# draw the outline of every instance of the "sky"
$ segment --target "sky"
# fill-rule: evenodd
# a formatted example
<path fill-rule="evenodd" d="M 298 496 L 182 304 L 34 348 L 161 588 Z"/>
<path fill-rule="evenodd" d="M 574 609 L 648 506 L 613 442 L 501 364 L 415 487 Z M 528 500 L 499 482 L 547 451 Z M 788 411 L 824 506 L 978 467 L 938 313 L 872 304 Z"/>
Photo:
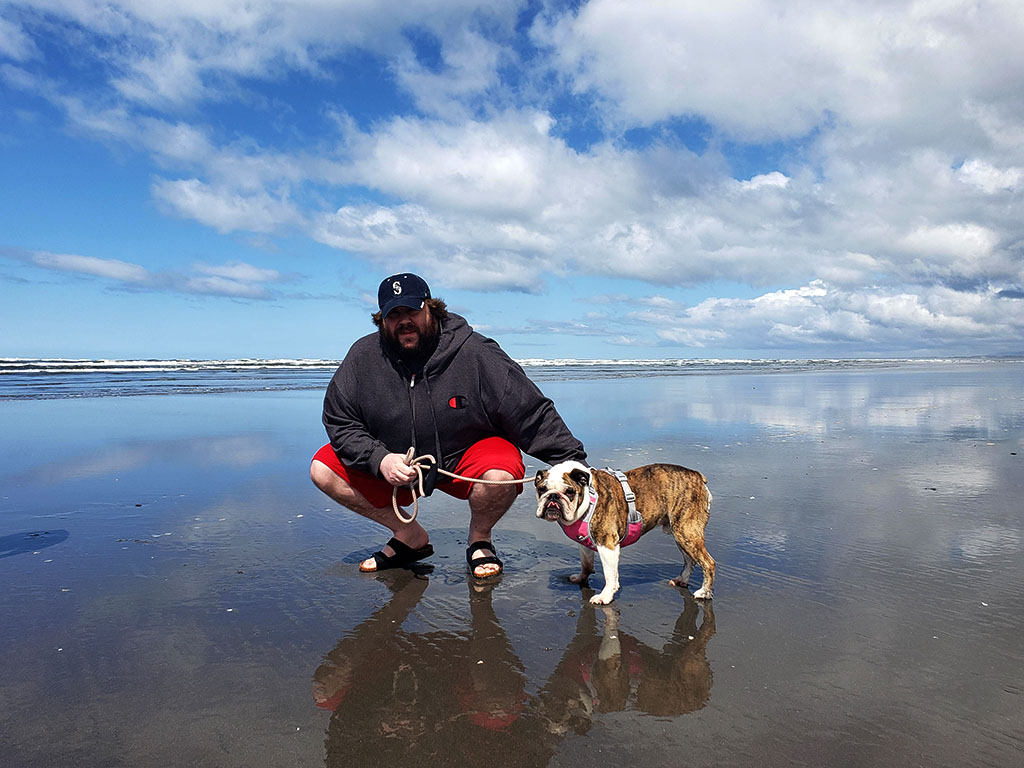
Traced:
<path fill-rule="evenodd" d="M 169 358 L 342 358 L 353 340 L 371 331 L 379 280 L 400 270 L 418 272 L 455 312 L 518 358 L 829 358 L 1024 354 L 1024 4 L 1020 0 L 891 2 L 880 0 L 589 0 L 0 0 L 0 357 Z"/>

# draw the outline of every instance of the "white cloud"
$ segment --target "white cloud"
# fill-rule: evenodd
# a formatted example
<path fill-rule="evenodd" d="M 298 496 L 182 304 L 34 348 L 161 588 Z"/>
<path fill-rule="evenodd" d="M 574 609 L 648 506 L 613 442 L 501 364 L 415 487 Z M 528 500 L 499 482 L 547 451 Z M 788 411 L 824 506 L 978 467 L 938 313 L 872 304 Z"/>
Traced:
<path fill-rule="evenodd" d="M 38 47 L 24 30 L 10 21 L 0 17 L 0 56 L 9 58 L 18 61 L 25 61 L 39 56 Z"/>
<path fill-rule="evenodd" d="M 378 128 L 375 133 L 349 136 L 354 177 L 362 183 L 401 197 L 445 209 L 458 209 L 516 216 L 531 215 L 544 208 L 560 190 L 548 186 L 554 180 L 552 170 L 572 161 L 572 153 L 559 141 L 540 133 L 536 126 L 536 115 L 507 115 L 487 122 L 467 121 L 457 124 L 434 120 L 396 119 Z"/>
<path fill-rule="evenodd" d="M 281 273 L 273 269 L 260 268 L 243 262 L 232 262 L 222 265 L 195 264 L 194 269 L 198 272 L 207 275 L 245 282 L 271 282 L 281 279 Z"/>
<path fill-rule="evenodd" d="M 58 254 L 39 252 L 31 255 L 31 262 L 41 267 L 58 271 L 72 272 L 107 278 L 125 283 L 140 284 L 147 282 L 151 277 L 148 271 L 142 266 L 122 261 L 70 254 Z"/>
<path fill-rule="evenodd" d="M 467 253 L 513 252 L 535 264 L 535 271 L 559 274 L 571 269 L 673 285 L 730 280 L 759 284 L 822 279 L 849 285 L 888 279 L 1017 281 L 1021 265 L 1004 246 L 1023 234 L 1021 222 L 1007 220 L 1001 232 L 978 222 L 992 219 L 988 203 L 957 182 L 952 167 L 933 151 L 910 155 L 898 164 L 849 166 L 837 160 L 825 181 L 808 173 L 790 176 L 775 171 L 740 182 L 712 174 L 703 159 L 678 153 L 671 164 L 658 163 L 663 147 L 626 151 L 603 144 L 579 153 L 554 136 L 536 130 L 533 113 L 507 113 L 487 123 L 468 121 L 455 125 L 433 120 L 398 119 L 378 127 L 374 134 L 349 134 L 353 163 L 351 177 L 408 203 L 369 209 L 348 206 L 337 213 L 331 237 L 322 228 L 317 238 L 353 252 L 397 256 L 436 240 Z"/>
<path fill-rule="evenodd" d="M 987 194 L 994 194 L 1001 191 L 1012 191 L 1019 187 L 1024 176 L 1024 169 L 1018 167 L 998 168 L 983 160 L 973 159 L 963 163 L 956 173 L 958 179 L 967 184 L 971 184 Z"/>
<path fill-rule="evenodd" d="M 470 289 L 500 289 L 532 292 L 539 288 L 530 248 L 524 248 L 523 234 L 510 227 L 493 227 L 487 221 L 457 220 L 438 217 L 422 206 L 345 206 L 344 207 L 319 219 L 312 233 L 314 239 L 342 250 L 356 251 L 384 264 L 395 266 L 415 262 L 426 276 L 442 278 L 444 285 Z"/>
<path fill-rule="evenodd" d="M 154 182 L 152 190 L 155 197 L 177 215 L 193 219 L 225 233 L 240 230 L 255 232 L 273 232 L 284 226 L 300 221 L 301 216 L 295 207 L 285 199 L 276 198 L 265 192 L 245 194 L 229 189 L 213 187 L 196 179 L 174 181 L 162 179 Z"/>
<path fill-rule="evenodd" d="M 469 29 L 463 29 L 446 39 L 442 52 L 441 70 L 436 72 L 422 65 L 411 50 L 399 57 L 396 72 L 400 85 L 412 94 L 421 110 L 429 114 L 441 116 L 448 120 L 459 114 L 469 117 L 472 113 L 465 105 L 466 99 L 497 88 L 499 81 L 497 69 L 504 51 L 500 45 Z"/>
<path fill-rule="evenodd" d="M 210 276 L 212 277 L 186 278 L 181 287 L 185 292 L 242 298 L 267 298 L 267 292 L 265 287 L 259 284 L 247 283 L 221 277 Z"/>
<path fill-rule="evenodd" d="M 938 258 L 949 261 L 960 260 L 967 262 L 976 262 L 990 256 L 999 241 L 996 233 L 985 227 L 971 223 L 963 224 L 957 223 L 936 226 L 926 225 L 918 227 L 900 239 L 898 245 L 916 256 Z"/>
<path fill-rule="evenodd" d="M 939 287 L 914 286 L 914 292 L 875 287 L 846 291 L 818 280 L 800 288 L 771 292 L 748 300 L 710 298 L 681 313 L 662 314 L 656 311 L 633 313 L 632 318 L 654 329 L 657 336 L 667 343 L 698 347 L 714 345 L 736 349 L 755 349 L 766 345 L 784 350 L 807 346 L 842 345 L 874 355 L 882 348 L 913 353 L 952 345 L 967 354 L 976 339 L 1011 344 L 1024 333 L 1024 300 L 996 298 L 994 294 L 966 294 Z"/>
<path fill-rule="evenodd" d="M 1003 0 L 979 4 L 964 2 L 873 3 L 772 0 L 744 3 L 637 3 L 626 0 L 591 0 L 572 15 L 553 15 L 534 26 L 534 37 L 549 48 L 562 73 L 581 91 L 593 91 L 605 97 L 614 115 L 625 124 L 651 124 L 676 116 L 697 116 L 736 138 L 756 140 L 801 136 L 833 122 L 859 126 L 915 127 L 914 134 L 969 129 L 968 105 L 978 96 L 1001 112 L 1001 107 L 1016 101 L 1024 65 L 1024 55 L 1019 44 L 1024 28 L 1024 12 L 1016 0 Z"/>
<path fill-rule="evenodd" d="M 790 179 L 778 171 L 774 171 L 767 174 L 763 174 L 757 175 L 746 181 L 739 182 L 741 189 L 748 190 L 756 190 L 769 187 L 784 188 L 789 184 Z"/>
<path fill-rule="evenodd" d="M 450 32 L 485 23 L 491 29 L 509 29 L 515 21 L 519 3 L 505 0 L 377 0 L 373 2 L 334 0 L 193 0 L 169 3 L 161 0 L 12 0 L 11 5 L 36 10 L 70 22 L 112 42 L 131 40 L 131 45 L 108 46 L 104 51 L 112 70 L 109 83 L 126 100 L 156 108 L 180 107 L 203 99 L 222 99 L 236 92 L 241 78 L 275 78 L 286 72 L 298 71 L 310 78 L 329 79 L 333 76 L 320 62 L 356 46 L 390 56 L 409 55 L 411 47 L 405 33 L 411 28 L 422 28 L 437 36 L 443 46 L 454 37 Z M 474 58 L 466 44 L 454 41 L 449 63 L 456 69 Z M 413 67 L 408 67 L 404 75 L 415 78 Z"/>
<path fill-rule="evenodd" d="M 197 275 L 182 274 L 172 271 L 154 271 L 137 264 L 120 260 L 72 254 L 58 254 L 40 251 L 29 252 L 7 248 L 0 253 L 7 258 L 28 263 L 47 270 L 101 278 L 117 286 L 132 290 L 149 290 L 243 298 L 272 298 L 265 284 L 283 281 L 286 277 L 276 270 L 258 267 L 242 262 L 231 262 L 221 265 L 198 263 L 192 266 Z"/>

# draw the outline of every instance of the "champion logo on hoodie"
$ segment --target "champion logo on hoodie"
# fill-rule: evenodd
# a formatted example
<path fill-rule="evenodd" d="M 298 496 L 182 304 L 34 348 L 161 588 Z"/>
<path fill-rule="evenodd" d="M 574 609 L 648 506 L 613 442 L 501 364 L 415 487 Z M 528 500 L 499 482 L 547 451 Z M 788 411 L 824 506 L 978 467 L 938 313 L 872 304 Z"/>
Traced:
<path fill-rule="evenodd" d="M 462 409 L 468 406 L 468 400 L 466 396 L 458 395 L 454 395 L 448 401 L 448 406 L 453 409 Z"/>

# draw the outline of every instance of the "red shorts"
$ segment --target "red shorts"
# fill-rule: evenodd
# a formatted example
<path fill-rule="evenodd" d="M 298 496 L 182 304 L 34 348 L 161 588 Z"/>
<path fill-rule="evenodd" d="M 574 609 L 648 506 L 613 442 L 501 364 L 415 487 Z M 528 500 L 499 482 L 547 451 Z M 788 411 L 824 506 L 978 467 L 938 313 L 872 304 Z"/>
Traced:
<path fill-rule="evenodd" d="M 522 479 L 525 473 L 525 467 L 519 450 L 510 442 L 500 437 L 488 437 L 470 446 L 463 455 L 454 471 L 455 474 L 476 478 L 480 477 L 488 470 L 504 470 L 515 478 Z M 385 508 L 391 505 L 393 488 L 387 481 L 342 464 L 331 445 L 327 443 L 312 458 L 324 464 L 361 494 L 376 508 Z M 440 474 L 435 488 L 459 499 L 467 499 L 473 484 L 466 481 L 448 478 Z M 403 507 L 412 503 L 412 495 L 407 487 L 400 487 L 398 493 L 398 504 Z M 516 485 L 517 493 L 522 493 L 523 485 Z"/>

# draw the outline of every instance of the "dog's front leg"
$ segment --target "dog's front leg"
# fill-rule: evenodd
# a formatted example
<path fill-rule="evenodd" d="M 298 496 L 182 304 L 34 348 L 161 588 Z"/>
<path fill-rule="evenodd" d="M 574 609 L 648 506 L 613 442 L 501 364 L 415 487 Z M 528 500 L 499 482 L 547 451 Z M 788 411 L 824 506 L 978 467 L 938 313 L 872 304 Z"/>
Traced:
<path fill-rule="evenodd" d="M 599 594 L 592 596 L 589 603 L 601 605 L 610 604 L 619 588 L 618 577 L 618 567 L 620 548 L 617 544 L 613 549 L 609 549 L 597 544 L 597 550 L 600 557 L 605 583 L 603 590 Z"/>
<path fill-rule="evenodd" d="M 574 574 L 569 577 L 570 582 L 577 584 L 586 584 L 590 575 L 594 573 L 594 553 L 591 549 L 579 545 L 581 565 L 581 570 L 579 574 Z"/>

